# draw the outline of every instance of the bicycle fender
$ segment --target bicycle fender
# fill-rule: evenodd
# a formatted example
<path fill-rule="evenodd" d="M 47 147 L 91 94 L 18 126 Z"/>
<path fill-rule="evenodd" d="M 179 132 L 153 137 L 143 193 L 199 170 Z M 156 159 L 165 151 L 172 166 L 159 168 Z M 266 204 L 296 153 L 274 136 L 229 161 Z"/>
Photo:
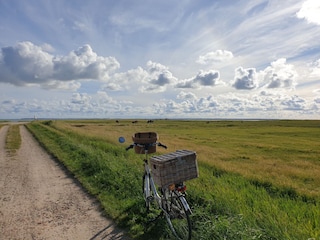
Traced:
<path fill-rule="evenodd" d="M 192 214 L 192 212 L 189 206 L 189 205 L 186 200 L 183 196 L 178 197 L 180 198 L 181 202 L 182 203 L 185 210 L 187 212 L 190 214 Z"/>

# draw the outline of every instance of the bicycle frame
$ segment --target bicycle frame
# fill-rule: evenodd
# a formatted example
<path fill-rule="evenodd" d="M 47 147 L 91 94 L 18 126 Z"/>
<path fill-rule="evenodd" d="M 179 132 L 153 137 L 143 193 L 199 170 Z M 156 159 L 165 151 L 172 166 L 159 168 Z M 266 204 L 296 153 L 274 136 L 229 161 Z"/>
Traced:
<path fill-rule="evenodd" d="M 147 157 L 144 161 L 145 174 L 144 185 L 145 189 L 144 189 L 146 197 L 146 201 L 150 201 L 154 199 L 149 199 L 151 195 L 150 190 L 153 192 L 153 196 L 155 199 L 155 200 L 161 209 L 164 210 L 162 207 L 162 200 L 156 188 L 156 186 L 152 177 Z M 148 188 L 150 187 L 151 189 Z"/>

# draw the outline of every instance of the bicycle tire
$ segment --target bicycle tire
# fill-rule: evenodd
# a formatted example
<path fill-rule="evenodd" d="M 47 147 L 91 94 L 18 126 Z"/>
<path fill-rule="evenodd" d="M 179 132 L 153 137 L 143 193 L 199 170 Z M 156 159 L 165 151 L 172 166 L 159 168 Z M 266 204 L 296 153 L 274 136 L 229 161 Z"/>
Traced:
<path fill-rule="evenodd" d="M 186 210 L 184 206 L 182 202 L 182 201 L 186 201 L 184 197 L 181 193 L 174 191 L 170 191 L 170 192 L 165 194 L 166 196 L 165 195 L 164 209 L 166 210 L 165 215 L 168 224 L 171 231 L 176 238 L 182 240 L 190 240 L 191 238 L 192 229 L 190 217 L 190 211 Z"/>

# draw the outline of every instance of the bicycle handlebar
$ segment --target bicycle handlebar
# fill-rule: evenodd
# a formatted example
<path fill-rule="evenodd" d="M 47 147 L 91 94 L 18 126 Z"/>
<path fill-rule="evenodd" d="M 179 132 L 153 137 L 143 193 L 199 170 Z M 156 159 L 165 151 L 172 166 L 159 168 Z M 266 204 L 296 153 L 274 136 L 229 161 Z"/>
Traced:
<path fill-rule="evenodd" d="M 133 145 L 135 144 L 132 144 L 126 148 L 126 152 L 127 151 L 135 146 Z"/>
<path fill-rule="evenodd" d="M 163 144 L 162 145 L 159 141 L 158 144 L 157 142 L 158 146 L 162 147 L 166 149 L 167 149 L 167 146 Z"/>
<path fill-rule="evenodd" d="M 142 144 L 134 143 L 127 147 L 126 150 L 127 152 L 130 148 L 131 149 L 135 146 L 144 147 L 148 146 L 148 147 L 152 146 L 156 146 L 156 145 L 160 147 L 162 147 L 166 149 L 167 149 L 167 146 L 159 142 L 155 142 L 157 143 L 146 144 Z"/>

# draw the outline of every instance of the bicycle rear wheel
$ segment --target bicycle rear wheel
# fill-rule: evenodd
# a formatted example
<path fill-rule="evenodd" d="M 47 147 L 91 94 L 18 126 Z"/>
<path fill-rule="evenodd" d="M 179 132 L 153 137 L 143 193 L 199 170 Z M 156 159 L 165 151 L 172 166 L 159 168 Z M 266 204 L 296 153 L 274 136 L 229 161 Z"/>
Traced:
<path fill-rule="evenodd" d="M 169 191 L 171 192 L 166 191 L 165 195 L 165 199 L 164 208 L 166 210 L 165 215 L 165 217 L 169 226 L 169 227 L 173 234 L 177 239 L 184 240 L 190 240 L 191 238 L 191 230 L 192 232 L 190 217 L 190 211 L 186 210 L 182 202 L 183 201 L 187 202 L 186 201 L 184 197 L 181 193 L 174 191 Z"/>

